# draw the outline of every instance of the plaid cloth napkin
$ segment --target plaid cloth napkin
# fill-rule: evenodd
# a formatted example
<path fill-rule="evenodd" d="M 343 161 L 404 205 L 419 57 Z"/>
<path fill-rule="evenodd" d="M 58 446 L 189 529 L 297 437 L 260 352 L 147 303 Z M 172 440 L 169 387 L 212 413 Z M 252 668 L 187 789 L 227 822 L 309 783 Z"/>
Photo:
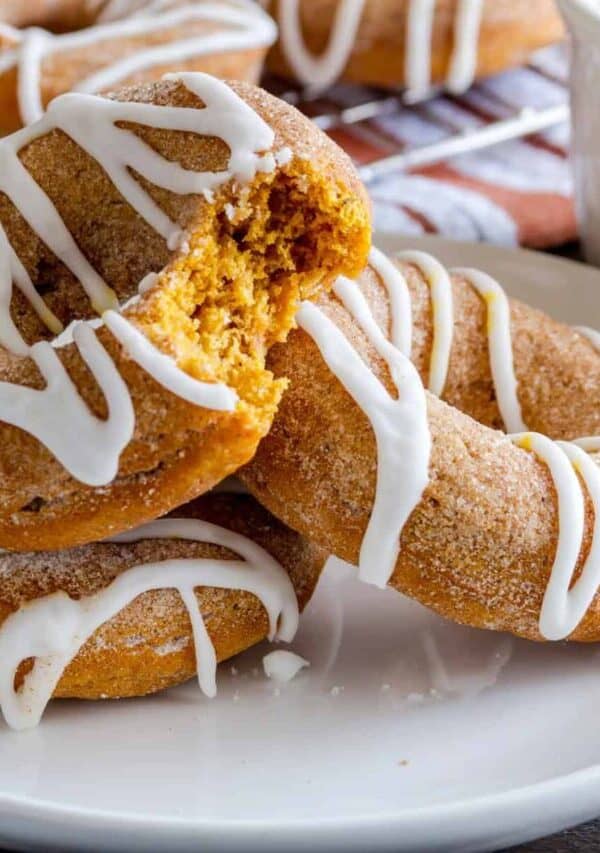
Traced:
<path fill-rule="evenodd" d="M 562 125 L 534 136 L 497 145 L 481 151 L 457 156 L 445 162 L 407 172 L 398 171 L 372 181 L 369 186 L 374 205 L 375 228 L 383 232 L 409 234 L 436 233 L 459 240 L 481 240 L 503 245 L 548 248 L 575 239 L 577 235 L 572 194 L 572 180 L 568 157 L 569 127 Z M 332 137 L 348 151 L 358 164 L 366 164 L 399 151 L 436 142 L 496 120 L 513 116 L 526 107 L 551 107 L 567 102 L 568 57 L 566 47 L 561 45 L 539 52 L 527 66 L 485 80 L 462 97 L 438 96 L 427 102 L 374 119 L 336 128 L 330 132 Z M 357 88 L 339 86 L 328 95 L 329 107 L 336 109 L 352 106 L 366 96 Z"/>

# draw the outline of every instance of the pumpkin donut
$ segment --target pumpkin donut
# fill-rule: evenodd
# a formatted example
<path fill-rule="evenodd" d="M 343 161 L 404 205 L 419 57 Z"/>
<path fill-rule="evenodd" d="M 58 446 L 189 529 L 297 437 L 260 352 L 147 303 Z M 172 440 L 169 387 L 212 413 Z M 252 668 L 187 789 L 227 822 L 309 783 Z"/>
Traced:
<path fill-rule="evenodd" d="M 250 0 L 155 0 L 151 3 L 134 0 L 36 0 L 16 3 L 12 0 L 0 0 L 0 133 L 9 133 L 40 118 L 46 105 L 56 96 L 71 90 L 94 93 L 130 84 L 158 79 L 168 71 L 203 71 L 221 77 L 257 83 L 267 49 L 275 41 L 276 29 L 270 17 Z"/>
<path fill-rule="evenodd" d="M 563 38 L 564 32 L 561 18 L 553 0 L 386 0 L 271 0 L 266 4 L 279 24 L 280 38 L 268 57 L 269 69 L 291 77 L 308 87 L 326 88 L 338 79 L 390 88 L 406 87 L 408 99 L 415 101 L 427 96 L 433 84 L 443 84 L 454 94 L 469 88 L 474 79 L 498 72 L 521 63 L 535 50 Z"/>
<path fill-rule="evenodd" d="M 0 706 L 9 725 L 19 729 L 37 724 L 50 697 L 101 699 L 146 695 L 187 680 L 197 672 L 202 690 L 211 697 L 216 693 L 216 663 L 236 654 L 267 637 L 292 641 L 300 611 L 309 600 L 325 560 L 325 554 L 274 519 L 248 495 L 208 494 L 172 514 L 111 542 L 95 543 L 59 552 L 3 553 L 0 557 Z"/>
<path fill-rule="evenodd" d="M 62 548 L 102 538 L 155 518 L 208 489 L 251 458 L 259 440 L 268 430 L 285 384 L 264 368 L 266 350 L 284 338 L 292 324 L 298 298 L 313 298 L 341 273 L 356 275 L 365 264 L 370 237 L 369 211 L 365 193 L 347 157 L 296 110 L 246 83 L 227 84 L 205 74 L 193 73 L 104 97 L 70 93 L 54 101 L 42 121 L 0 141 L 0 471 L 0 546 L 18 550 Z"/>
<path fill-rule="evenodd" d="M 504 630 L 532 639 L 600 641 L 600 452 L 598 438 L 586 437 L 582 447 L 527 431 L 508 436 L 482 425 L 425 390 L 418 371 L 401 350 L 414 338 L 413 358 L 429 383 L 444 371 L 431 370 L 430 287 L 439 315 L 445 308 L 434 259 L 418 253 L 406 253 L 401 262 L 413 301 L 413 330 L 396 321 L 411 310 L 405 292 L 384 286 L 386 259 L 371 254 L 372 269 L 355 282 L 343 278 L 316 304 L 303 303 L 298 314 L 299 329 L 291 334 L 286 345 L 272 348 L 267 362 L 276 375 L 286 375 L 290 382 L 271 431 L 241 476 L 261 502 L 285 522 L 337 556 L 358 565 L 361 578 L 382 587 L 388 584 L 455 621 L 477 627 Z M 500 396 L 508 414 L 517 401 L 522 418 L 571 438 L 598 427 L 599 357 L 590 339 L 516 302 L 510 306 L 518 379 L 518 394 L 496 396 L 488 352 L 486 310 L 491 313 L 490 338 L 497 365 L 507 367 L 497 336 L 499 293 L 484 275 L 465 270 L 456 273 L 448 290 L 455 294 L 455 339 L 445 386 L 454 403 L 494 423 L 501 419 Z M 445 362 L 448 340 L 439 327 L 433 367 Z M 555 395 L 547 394 L 550 369 L 554 372 Z M 509 390 L 512 384 L 499 371 L 496 376 Z M 582 397 L 569 404 L 570 391 Z M 574 388 L 559 386 L 572 379 Z"/>

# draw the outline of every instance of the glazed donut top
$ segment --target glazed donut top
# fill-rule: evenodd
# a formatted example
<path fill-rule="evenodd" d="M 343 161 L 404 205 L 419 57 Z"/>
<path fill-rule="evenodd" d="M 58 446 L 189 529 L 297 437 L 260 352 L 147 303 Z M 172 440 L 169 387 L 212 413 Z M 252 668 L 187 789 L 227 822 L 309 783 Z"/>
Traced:
<path fill-rule="evenodd" d="M 135 304 L 158 279 L 158 275 L 150 275 L 140 283 L 138 295 L 119 308 L 116 295 L 82 254 L 54 205 L 18 158 L 22 147 L 53 129 L 61 129 L 98 161 L 125 199 L 173 248 L 185 244 L 186 236 L 132 176 L 132 169 L 153 184 L 181 194 L 202 193 L 211 199 L 213 191 L 234 177 L 243 184 L 260 172 L 271 172 L 293 157 L 289 149 L 273 152 L 274 130 L 224 82 L 199 72 L 173 76 L 206 105 L 202 110 L 112 100 L 97 96 L 72 93 L 55 99 L 41 121 L 0 141 L 0 192 L 5 193 L 36 234 L 78 279 L 100 318 L 72 323 L 65 331 L 36 291 L 30 277 L 0 225 L 0 346 L 20 356 L 28 356 L 35 362 L 47 385 L 41 390 L 5 382 L 0 383 L 0 420 L 30 433 L 44 444 L 76 480 L 96 487 L 111 482 L 117 473 L 120 454 L 134 436 L 135 416 L 128 388 L 95 331 L 104 324 L 138 365 L 170 392 L 196 405 L 228 412 L 236 408 L 237 393 L 221 383 L 205 383 L 183 372 L 172 359 L 157 349 L 121 312 Z M 118 122 L 131 122 L 171 130 L 187 131 L 220 137 L 230 149 L 229 166 L 222 172 L 190 172 L 176 162 L 166 161 Z M 104 394 L 108 409 L 108 419 L 101 420 L 88 408 L 58 356 L 57 349 L 74 343 Z M 13 281 L 57 338 L 28 346 L 15 326 L 10 309 Z"/>
<path fill-rule="evenodd" d="M 359 556 L 359 577 L 382 588 L 390 581 L 399 552 L 402 530 L 414 508 L 420 503 L 427 485 L 431 445 L 425 388 L 409 357 L 412 337 L 409 287 L 399 268 L 374 248 L 369 260 L 389 295 L 391 312 L 391 343 L 383 333 L 357 283 L 341 277 L 333 291 L 387 365 L 398 396 L 391 395 L 333 321 L 313 303 L 303 303 L 298 314 L 298 325 L 314 339 L 326 364 L 369 419 L 375 436 L 378 456 L 375 500 Z M 490 361 L 497 400 L 509 434 L 507 440 L 537 455 L 548 465 L 558 495 L 559 540 L 540 616 L 539 631 L 548 640 L 567 638 L 583 619 L 600 585 L 600 468 L 584 450 L 600 451 L 600 436 L 586 437 L 575 442 L 553 441 L 539 434 L 527 432 L 517 395 L 517 381 L 514 372 L 508 299 L 497 281 L 477 270 L 463 269 L 454 271 L 470 282 L 487 304 Z M 431 287 L 434 335 L 428 390 L 438 395 L 442 393 L 448 369 L 454 323 L 450 275 L 436 259 L 422 252 L 410 251 L 397 254 L 398 260 L 417 266 Z M 585 491 L 594 506 L 594 541 L 577 582 L 572 583 L 585 535 Z M 600 345 L 600 333 L 587 329 L 574 332 L 585 336 L 595 347 Z"/>
<path fill-rule="evenodd" d="M 231 552 L 231 558 L 182 558 L 143 563 L 126 569 L 109 585 L 92 595 L 74 599 L 62 591 L 36 598 L 9 615 L 0 626 L 0 706 L 6 721 L 14 729 L 24 729 L 37 725 L 64 671 L 90 637 L 104 624 L 142 594 L 154 590 L 175 589 L 180 595 L 191 622 L 200 690 L 210 698 L 216 695 L 216 656 L 200 612 L 194 590 L 202 586 L 246 591 L 256 596 L 264 606 L 269 620 L 269 639 L 290 642 L 296 633 L 298 622 L 298 605 L 293 585 L 285 569 L 264 549 L 248 537 L 200 519 L 190 517 L 178 518 L 170 517 L 153 522 L 108 541 L 123 545 L 138 541 L 171 539 L 212 544 Z M 15 677 L 20 663 L 31 658 L 35 660 L 20 689 L 15 691 Z"/>
<path fill-rule="evenodd" d="M 56 33 L 34 27 L 19 29 L 2 22 L 3 5 L 0 1 L 0 43 L 5 42 L 8 46 L 0 55 L 0 74 L 16 67 L 18 71 L 18 102 L 23 124 L 37 121 L 43 114 L 40 86 L 43 58 L 65 51 L 82 48 L 97 49 L 101 44 L 124 38 L 148 37 L 198 22 L 220 27 L 160 44 L 149 44 L 110 63 L 76 84 L 75 91 L 91 93 L 105 91 L 140 72 L 155 67 L 179 65 L 187 60 L 212 53 L 256 49 L 272 45 L 276 36 L 276 28 L 269 16 L 250 0 L 228 0 L 221 2 L 206 0 L 152 0 L 148 3 L 137 0 L 92 0 L 88 3 L 79 1 L 78 6 L 83 16 L 93 22 L 74 32 Z M 46 4 L 48 12 L 58 4 Z"/>
<path fill-rule="evenodd" d="M 280 29 L 280 42 L 285 56 L 296 77 L 302 84 L 319 89 L 327 88 L 340 77 L 351 56 L 366 0 L 338 0 L 335 16 L 327 48 L 317 58 L 307 50 L 302 38 L 300 15 L 300 0 L 285 0 L 279 3 L 278 21 Z M 417 101 L 427 96 L 430 90 L 431 46 L 436 0 L 408 0 L 407 45 L 405 76 L 407 89 L 406 98 L 410 101 Z M 457 0 L 454 24 L 454 44 L 445 85 L 452 93 L 461 93 L 470 87 L 476 74 L 480 24 L 484 0 Z"/>

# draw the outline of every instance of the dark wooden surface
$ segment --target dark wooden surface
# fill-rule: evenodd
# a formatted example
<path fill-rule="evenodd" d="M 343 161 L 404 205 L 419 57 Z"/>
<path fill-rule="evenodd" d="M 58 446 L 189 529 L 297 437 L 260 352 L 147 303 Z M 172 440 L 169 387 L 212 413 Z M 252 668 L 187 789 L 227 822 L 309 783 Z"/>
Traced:
<path fill-rule="evenodd" d="M 513 848 L 504 853 L 585 853 L 593 853 L 600 850 L 600 820 L 599 820 L 557 835 Z"/>

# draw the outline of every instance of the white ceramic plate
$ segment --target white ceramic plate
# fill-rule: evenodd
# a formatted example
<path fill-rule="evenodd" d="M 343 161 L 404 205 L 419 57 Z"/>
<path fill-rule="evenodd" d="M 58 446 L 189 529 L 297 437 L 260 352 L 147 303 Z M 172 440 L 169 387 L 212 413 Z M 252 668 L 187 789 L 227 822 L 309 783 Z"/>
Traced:
<path fill-rule="evenodd" d="M 412 851 L 491 850 L 556 831 L 600 813 L 600 648 L 537 645 L 449 624 L 392 592 L 384 593 L 358 584 L 347 567 L 333 563 L 321 582 L 293 648 L 312 661 L 312 666 L 279 692 L 261 673 L 262 646 L 220 669 L 218 699 L 204 700 L 193 683 L 149 699 L 99 704 L 55 702 L 38 730 L 17 734 L 0 727 L 0 843 L 26 848 L 94 850 L 203 851 Z M 560 259 L 478 245 L 459 245 L 431 238 L 417 243 L 451 264 L 476 265 L 498 276 L 510 291 L 564 319 L 600 327 L 600 273 Z M 381 240 L 382 248 L 404 248 L 401 240 Z"/>

